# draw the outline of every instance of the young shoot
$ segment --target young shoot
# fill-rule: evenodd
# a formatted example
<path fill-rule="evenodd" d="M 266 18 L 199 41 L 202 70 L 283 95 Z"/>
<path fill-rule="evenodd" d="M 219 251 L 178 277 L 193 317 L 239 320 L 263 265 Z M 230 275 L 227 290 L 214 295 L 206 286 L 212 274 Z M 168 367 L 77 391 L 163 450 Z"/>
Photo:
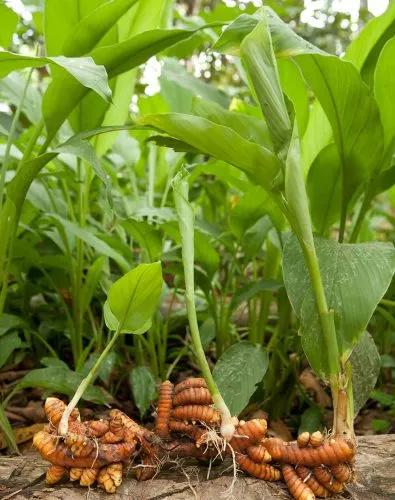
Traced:
<path fill-rule="evenodd" d="M 59 425 L 59 435 L 66 436 L 68 432 L 68 422 L 73 410 L 96 375 L 103 361 L 107 356 L 120 335 L 128 333 L 137 334 L 145 333 L 151 326 L 151 318 L 157 307 L 162 290 L 163 283 L 161 265 L 160 261 L 150 264 L 141 264 L 114 283 L 109 290 L 108 297 L 104 307 L 104 314 L 107 327 L 115 332 L 110 341 L 90 371 L 87 377 L 83 379 L 63 415 Z"/>
<path fill-rule="evenodd" d="M 198 325 L 194 297 L 194 215 L 193 210 L 188 200 L 188 172 L 184 169 L 177 174 L 173 180 L 173 184 L 174 200 L 177 212 L 182 246 L 182 255 L 185 279 L 185 297 L 191 336 L 198 363 L 212 397 L 214 404 L 221 414 L 221 424 L 220 431 L 223 438 L 228 441 L 232 438 L 235 432 L 235 423 L 237 419 L 233 418 L 215 382 L 209 367 L 202 345 Z"/>

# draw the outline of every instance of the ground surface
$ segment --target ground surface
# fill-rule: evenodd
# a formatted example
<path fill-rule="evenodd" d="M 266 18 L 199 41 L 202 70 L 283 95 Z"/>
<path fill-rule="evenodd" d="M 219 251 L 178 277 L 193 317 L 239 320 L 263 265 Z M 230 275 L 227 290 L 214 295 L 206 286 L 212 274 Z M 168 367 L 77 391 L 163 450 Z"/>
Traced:
<path fill-rule="evenodd" d="M 208 500 L 221 500 L 232 482 L 231 471 L 224 472 L 224 467 L 213 467 L 210 480 L 206 479 L 207 467 L 184 466 L 184 474 L 180 469 L 163 471 L 153 480 L 141 484 L 133 478 L 133 472 L 129 473 L 116 495 L 109 496 L 93 487 L 87 496 L 88 490 L 68 482 L 56 487 L 48 487 L 43 480 L 47 465 L 36 454 L 30 453 L 21 457 L 0 457 L 0 498 L 5 500 L 9 498 L 16 500 L 34 499 L 57 500 L 101 500 L 105 498 L 143 500 L 187 500 L 191 499 Z M 357 500 L 395 500 L 395 435 L 359 437 L 357 464 L 358 478 L 356 484 L 349 486 L 343 497 L 331 497 L 335 498 L 347 498 Z M 233 498 L 237 500 L 266 500 L 270 499 L 283 500 L 290 498 L 282 483 L 271 484 L 239 473 L 233 492 Z"/>

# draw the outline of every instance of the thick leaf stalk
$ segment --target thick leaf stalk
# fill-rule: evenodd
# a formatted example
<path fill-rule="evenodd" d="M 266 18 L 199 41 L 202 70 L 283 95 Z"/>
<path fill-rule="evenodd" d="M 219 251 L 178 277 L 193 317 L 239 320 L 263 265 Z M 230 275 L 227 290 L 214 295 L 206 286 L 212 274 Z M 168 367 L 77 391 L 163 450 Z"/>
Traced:
<path fill-rule="evenodd" d="M 204 378 L 212 397 L 214 403 L 221 415 L 221 434 L 228 441 L 232 438 L 235 431 L 235 427 L 234 420 L 215 382 L 211 372 L 203 349 L 199 332 L 194 296 L 194 217 L 193 210 L 188 200 L 188 183 L 185 177 L 187 171 L 179 172 L 173 181 L 174 199 L 177 211 L 182 244 L 182 255 L 184 268 L 185 282 L 185 297 L 191 336 L 196 356 Z"/>

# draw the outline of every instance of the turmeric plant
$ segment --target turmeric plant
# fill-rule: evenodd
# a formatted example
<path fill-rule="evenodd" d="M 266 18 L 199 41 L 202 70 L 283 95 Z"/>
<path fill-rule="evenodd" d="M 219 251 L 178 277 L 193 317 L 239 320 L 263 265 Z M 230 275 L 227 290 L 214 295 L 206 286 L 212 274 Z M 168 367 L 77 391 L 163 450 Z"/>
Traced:
<path fill-rule="evenodd" d="M 362 244 L 353 244 L 359 231 L 360 215 L 352 232 L 348 232 L 347 221 L 361 192 L 367 193 L 365 200 L 382 189 L 380 181 L 391 165 L 395 129 L 387 111 L 392 105 L 393 86 L 385 85 L 381 77 L 394 53 L 394 40 L 388 40 L 377 59 L 378 50 L 387 38 L 380 39 L 380 47 L 373 45 L 373 40 L 362 49 L 361 42 L 354 42 L 363 52 L 365 60 L 374 54 L 377 62 L 372 92 L 363 80 L 353 63 L 325 53 L 299 37 L 268 8 L 264 7 L 253 16 L 242 15 L 227 28 L 215 45 L 215 49 L 241 58 L 253 97 L 259 104 L 269 132 L 269 138 L 251 134 L 257 124 L 245 117 L 250 127 L 229 119 L 227 111 L 206 103 L 202 108 L 197 98 L 194 114 L 166 113 L 141 117 L 140 123 L 165 133 L 175 139 L 178 151 L 190 147 L 233 165 L 266 190 L 275 206 L 285 217 L 292 231 L 283 248 L 283 274 L 288 297 L 299 319 L 303 350 L 315 372 L 330 384 L 334 406 L 333 437 L 341 436 L 354 441 L 353 418 L 376 379 L 369 374 L 353 374 L 358 379 L 365 376 L 367 384 L 359 384 L 354 395 L 352 365 L 361 366 L 377 352 L 365 329 L 377 305 L 389 286 L 395 269 L 395 254 L 393 245 L 373 242 Z M 337 156 L 331 164 L 343 181 L 328 183 L 320 214 L 331 213 L 331 225 L 339 219 L 338 240 L 314 237 L 303 167 L 307 153 L 316 155 L 316 170 L 328 164 L 321 160 L 320 151 L 329 144 Z M 309 114 L 308 102 L 300 98 L 300 89 L 305 87 L 307 81 L 317 99 L 312 110 L 326 127 L 318 141 L 312 138 L 313 130 L 306 130 L 306 118 Z M 319 173 L 309 184 L 309 191 L 317 189 L 321 181 Z M 343 243 L 347 236 L 351 243 Z"/>

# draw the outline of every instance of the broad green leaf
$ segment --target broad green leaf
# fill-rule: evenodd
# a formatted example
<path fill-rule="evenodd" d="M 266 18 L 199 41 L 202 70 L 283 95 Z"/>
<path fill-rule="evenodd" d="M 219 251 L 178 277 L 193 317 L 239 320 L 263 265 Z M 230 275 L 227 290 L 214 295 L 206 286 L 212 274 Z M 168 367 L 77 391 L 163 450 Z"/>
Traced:
<path fill-rule="evenodd" d="M 187 38 L 192 35 L 194 31 L 174 29 L 170 30 L 163 30 L 157 29 L 142 33 L 123 42 L 95 49 L 90 54 L 97 65 L 104 65 L 110 79 L 122 74 L 138 66 L 146 61 L 152 56 L 179 41 Z M 49 137 L 52 138 L 65 120 L 88 92 L 87 88 L 81 85 L 65 73 L 63 79 L 57 79 L 50 84 L 43 98 L 43 113 Z"/>
<path fill-rule="evenodd" d="M 374 341 L 371 335 L 366 330 L 362 335 L 357 344 L 350 357 L 352 372 L 352 380 L 354 400 L 354 411 L 355 415 L 360 411 L 368 399 L 371 391 L 375 386 L 380 372 L 381 362 L 381 358 Z"/>
<path fill-rule="evenodd" d="M 22 96 L 24 92 L 26 84 L 26 79 L 20 73 L 14 72 L 0 80 L 0 95 L 5 101 L 12 103 L 16 108 L 22 101 Z M 22 103 L 22 111 L 32 123 L 37 124 L 41 118 L 41 95 L 38 90 L 29 85 Z"/>
<path fill-rule="evenodd" d="M 17 332 L 11 332 L 6 334 L 1 337 L 0 361 L 0 369 L 4 366 L 8 359 L 11 354 L 17 349 L 23 346 L 23 344 Z"/>
<path fill-rule="evenodd" d="M 18 15 L 9 7 L 7 7 L 4 3 L 0 3 L 0 17 L 1 21 L 0 40 L 0 45 L 4 48 L 8 48 L 12 40 L 12 36 L 16 30 L 16 28 L 18 21 Z"/>
<path fill-rule="evenodd" d="M 110 246 L 88 230 L 80 227 L 76 224 L 61 217 L 56 214 L 51 214 L 51 218 L 58 222 L 64 229 L 90 246 L 97 252 L 113 259 L 125 273 L 130 267 L 130 263 L 128 263 L 124 257 Z"/>
<path fill-rule="evenodd" d="M 265 215 L 258 220 L 251 228 L 247 229 L 241 242 L 241 246 L 246 259 L 255 259 L 262 251 L 263 246 L 269 232 L 273 228 L 273 223 L 269 216 Z M 281 227 L 279 225 L 278 231 L 281 231 Z M 280 214 L 282 216 L 281 211 Z"/>
<path fill-rule="evenodd" d="M 232 129 L 241 136 L 247 140 L 272 150 L 273 149 L 271 137 L 266 123 L 263 119 L 259 119 L 239 113 L 227 110 L 220 106 L 212 102 L 205 101 L 202 99 L 195 99 L 193 103 L 193 113 L 203 118 L 205 118 L 219 125 L 226 126 Z"/>
<path fill-rule="evenodd" d="M 124 333 L 135 333 L 147 325 L 157 307 L 162 290 L 163 283 L 161 265 L 159 261 L 151 264 L 141 264 L 114 283 L 109 290 L 107 299 L 108 307 L 118 322 L 120 331 Z"/>
<path fill-rule="evenodd" d="M 54 366 L 45 368 L 37 369 L 30 371 L 16 386 L 17 391 L 28 388 L 37 388 L 44 389 L 51 392 L 64 394 L 69 396 L 73 396 L 84 376 L 68 369 L 63 369 L 59 366 Z M 108 398 L 104 392 L 97 387 L 90 386 L 84 392 L 82 399 L 98 404 L 107 404 Z"/>
<path fill-rule="evenodd" d="M 251 187 L 251 183 L 248 180 L 244 172 L 241 171 L 232 165 L 221 161 L 214 161 L 202 164 L 195 164 L 188 180 L 190 185 L 192 185 L 200 175 L 213 175 L 223 182 L 228 183 L 232 186 L 243 192 L 247 191 Z"/>
<path fill-rule="evenodd" d="M 161 256 L 163 245 L 163 233 L 152 225 L 146 221 L 130 219 L 122 222 L 122 226 L 131 234 L 133 238 L 137 240 L 141 248 L 147 252 L 150 260 L 152 262 L 156 261 Z"/>
<path fill-rule="evenodd" d="M 80 300 L 80 308 L 81 314 L 84 314 L 88 308 L 93 297 L 99 284 L 105 260 L 104 256 L 100 256 L 90 265 L 86 276 L 84 284 L 81 291 Z"/>
<path fill-rule="evenodd" d="M 137 367 L 132 370 L 130 374 L 130 381 L 134 400 L 140 412 L 140 416 L 143 417 L 149 408 L 155 397 L 156 391 L 156 386 L 155 379 L 149 367 Z"/>
<path fill-rule="evenodd" d="M 383 47 L 388 40 L 395 35 L 395 3 L 391 1 L 386 12 L 380 16 L 369 21 L 357 38 L 354 39 L 346 51 L 344 58 L 354 64 L 361 74 L 363 79 L 370 84 L 373 80 L 374 69 L 380 53 Z"/>
<path fill-rule="evenodd" d="M 63 44 L 62 53 L 66 56 L 81 56 L 91 51 L 97 44 L 126 12 L 139 0 L 113 0 L 115 1 L 105 3 L 99 6 L 84 17 L 81 20 L 70 33 Z"/>
<path fill-rule="evenodd" d="M 269 28 L 266 19 L 263 19 L 250 34 L 246 36 L 241 45 L 241 54 L 242 60 L 247 70 L 251 83 L 266 120 L 270 133 L 272 134 L 273 142 L 277 151 L 281 151 L 286 147 L 291 135 L 291 124 L 282 91 Z"/>
<path fill-rule="evenodd" d="M 223 108 L 227 108 L 230 102 L 229 97 L 223 92 L 193 76 L 177 61 L 169 58 L 165 60 L 160 79 L 161 93 L 170 106 L 171 110 L 177 112 L 190 112 L 192 105 L 194 96 L 198 96 L 209 101 L 212 101 Z M 179 101 L 183 102 L 182 108 L 179 107 Z"/>
<path fill-rule="evenodd" d="M 2 336 L 6 333 L 12 330 L 17 329 L 26 328 L 27 326 L 26 322 L 21 318 L 18 316 L 13 315 L 5 313 L 1 313 L 3 314 L 0 314 L 0 337 Z"/>
<path fill-rule="evenodd" d="M 379 107 L 381 120 L 384 131 L 385 145 L 385 149 L 391 147 L 391 153 L 393 146 L 393 142 L 395 138 L 395 37 L 387 42 L 379 56 L 375 70 L 374 81 L 374 93 Z M 395 18 L 394 20 L 394 32 L 395 30 Z M 395 7 L 395 3 L 392 3 L 393 7 Z"/>
<path fill-rule="evenodd" d="M 384 243 L 342 244 L 321 238 L 315 238 L 315 246 L 318 257 L 319 265 L 329 309 L 334 311 L 337 339 L 341 359 L 345 362 L 360 339 L 378 303 L 385 293 L 391 281 L 395 268 L 395 251 L 393 245 Z M 300 333 L 302 337 L 302 346 L 311 365 L 318 375 L 325 376 L 329 373 L 327 354 L 309 274 L 307 270 L 302 250 L 295 236 L 291 236 L 285 244 L 283 258 L 283 271 L 284 283 L 291 303 L 300 320 Z"/>
<path fill-rule="evenodd" d="M 238 291 L 234 296 L 232 300 L 232 304 L 236 306 L 245 301 L 249 301 L 257 295 L 263 292 L 267 291 L 272 292 L 276 292 L 285 285 L 281 281 L 269 279 L 262 279 L 250 283 Z"/>
<path fill-rule="evenodd" d="M 287 95 L 294 105 L 296 117 L 298 124 L 299 136 L 302 138 L 306 130 L 309 116 L 309 107 L 310 107 L 308 90 L 299 67 L 297 65 L 292 59 L 281 59 L 277 61 L 277 64 L 282 91 Z"/>
<path fill-rule="evenodd" d="M 70 120 L 76 130 L 93 128 L 98 126 L 121 125 L 128 119 L 130 103 L 134 92 L 134 86 L 137 69 L 132 69 L 111 79 L 110 83 L 113 89 L 113 104 L 108 104 L 101 101 L 91 92 L 84 98 L 77 109 L 70 115 Z M 145 0 L 134 5 L 124 16 L 119 19 L 116 25 L 109 33 L 116 32 L 115 42 L 121 43 L 136 35 L 145 31 L 163 27 L 162 17 L 170 0 Z M 116 132 L 96 137 L 94 145 L 97 152 L 100 157 L 110 148 L 116 138 Z M 107 45 L 114 42 L 106 42 L 102 41 L 101 45 Z"/>
<path fill-rule="evenodd" d="M 100 366 L 97 373 L 97 377 L 107 385 L 110 383 L 110 378 L 116 363 L 117 359 L 117 354 L 114 352 L 110 352 L 101 362 Z M 91 354 L 80 372 L 85 378 L 99 358 L 100 354 L 96 352 Z"/>
<path fill-rule="evenodd" d="M 272 199 L 268 193 L 264 189 L 259 186 L 251 188 L 241 197 L 237 203 L 231 210 L 229 214 L 229 225 L 231 230 L 236 237 L 238 241 L 241 241 L 247 230 L 253 226 L 264 214 L 269 214 L 276 208 Z"/>
<path fill-rule="evenodd" d="M 264 8 L 267 15 L 272 36 L 274 52 L 278 58 L 287 57 L 294 57 L 304 76 L 324 110 L 330 122 L 342 165 L 343 179 L 343 208 L 345 208 L 360 185 L 368 182 L 373 171 L 380 166 L 383 153 L 383 134 L 377 104 L 371 95 L 369 89 L 362 80 L 356 69 L 352 64 L 337 57 L 326 54 L 299 37 L 268 8 Z"/>
<path fill-rule="evenodd" d="M 240 46 L 246 36 L 253 31 L 262 18 L 261 11 L 257 11 L 254 15 L 242 14 L 231 23 L 223 32 L 217 42 L 213 45 L 213 49 L 219 52 L 225 53 L 236 56 L 240 56 Z"/>
<path fill-rule="evenodd" d="M 108 85 L 108 80 L 106 70 L 103 65 L 97 65 L 91 57 L 66 58 L 62 56 L 52 57 L 40 57 L 26 56 L 5 51 L 0 53 L 0 78 L 5 76 L 11 72 L 20 69 L 28 67 L 41 67 L 49 64 L 53 64 L 65 70 L 65 79 L 68 79 L 79 87 L 80 86 L 87 91 L 87 89 L 92 89 L 105 100 L 111 100 L 111 91 Z"/>
<path fill-rule="evenodd" d="M 340 219 L 341 211 L 341 164 L 336 146 L 333 143 L 322 149 L 315 159 L 309 170 L 307 182 L 307 189 L 309 197 L 311 217 L 315 228 L 320 235 L 324 235 L 331 226 Z"/>
<path fill-rule="evenodd" d="M 222 395 L 232 415 L 239 415 L 247 405 L 256 388 L 257 384 L 261 382 L 265 374 L 268 367 L 268 356 L 266 350 L 261 346 L 257 345 L 253 345 L 246 341 L 242 341 L 229 347 L 217 361 L 213 371 L 213 376 Z"/>
<path fill-rule="evenodd" d="M 306 130 L 302 139 L 301 138 L 302 167 L 305 178 L 313 162 L 324 148 L 333 142 L 333 135 L 331 125 L 319 101 L 315 100 L 312 106 L 309 114 L 309 118 Z"/>
<path fill-rule="evenodd" d="M 186 142 L 202 152 L 229 163 L 244 171 L 263 186 L 270 187 L 272 181 L 280 170 L 280 163 L 277 157 L 267 149 L 254 143 L 247 141 L 229 127 L 218 125 L 206 119 L 190 115 L 175 113 L 143 116 L 139 121 L 142 125 L 149 126 L 166 133 L 178 139 Z"/>

